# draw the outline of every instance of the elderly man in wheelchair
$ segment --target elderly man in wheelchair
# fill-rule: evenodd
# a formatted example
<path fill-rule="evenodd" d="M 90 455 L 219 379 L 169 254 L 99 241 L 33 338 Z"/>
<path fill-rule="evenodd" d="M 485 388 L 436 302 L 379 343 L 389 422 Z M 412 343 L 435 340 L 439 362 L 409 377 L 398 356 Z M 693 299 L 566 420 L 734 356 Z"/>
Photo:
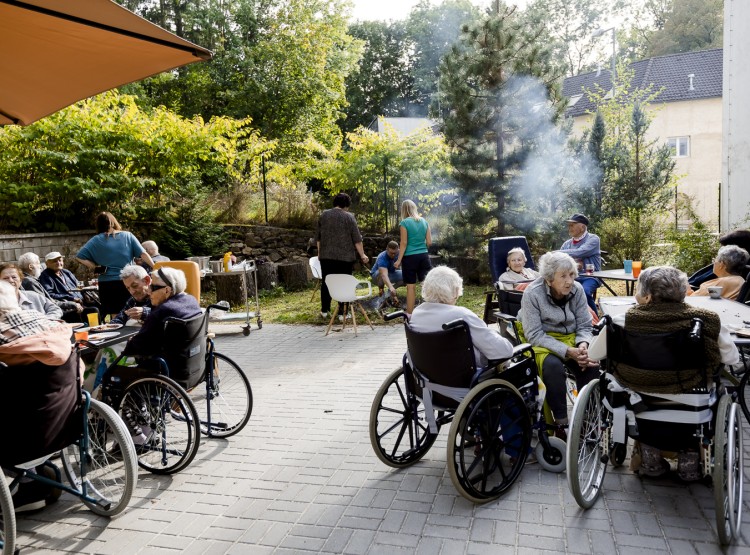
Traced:
<path fill-rule="evenodd" d="M 426 302 L 418 306 L 405 326 L 408 350 L 404 357 L 403 366 L 392 373 L 381 386 L 373 402 L 370 417 L 370 438 L 375 453 L 382 462 L 396 468 L 409 466 L 423 457 L 434 443 L 441 426 L 450 424 L 447 452 L 449 474 L 457 490 L 466 498 L 477 503 L 485 503 L 502 495 L 518 478 L 529 453 L 534 429 L 540 432 L 536 455 L 545 468 L 559 472 L 564 469 L 564 443 L 542 432 L 546 426 L 541 411 L 542 398 L 532 348 L 527 344 L 515 348 L 469 310 L 454 305 L 462 292 L 461 278 L 454 270 L 439 266 L 428 273 L 421 290 Z M 394 312 L 387 319 L 404 315 Z"/>
<path fill-rule="evenodd" d="M 589 357 L 603 361 L 604 374 L 580 391 L 573 410 L 567 456 L 569 485 L 578 504 L 587 509 L 598 499 L 608 461 L 620 466 L 625 460 L 628 438 L 635 439 L 630 468 L 642 475 L 661 476 L 671 470 L 670 458 L 676 459 L 677 475 L 684 481 L 712 479 L 717 510 L 718 535 L 721 543 L 727 543 L 737 534 L 740 523 L 742 499 L 742 437 L 735 391 L 720 382 L 721 367 L 738 363 L 739 355 L 716 313 L 689 305 L 683 301 L 688 288 L 687 275 L 673 267 L 657 266 L 642 271 L 637 286 L 636 305 L 623 315 L 603 318 L 600 333 L 589 349 Z"/>

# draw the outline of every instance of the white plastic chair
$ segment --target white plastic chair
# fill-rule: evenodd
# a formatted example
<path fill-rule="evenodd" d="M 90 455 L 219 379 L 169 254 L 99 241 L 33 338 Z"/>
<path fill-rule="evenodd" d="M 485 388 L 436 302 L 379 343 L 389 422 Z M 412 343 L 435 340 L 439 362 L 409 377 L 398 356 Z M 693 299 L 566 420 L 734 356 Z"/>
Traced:
<path fill-rule="evenodd" d="M 327 336 L 339 311 L 338 302 L 344 304 L 343 324 L 342 331 L 345 329 L 347 316 L 351 310 L 351 313 L 355 336 L 357 335 L 357 326 L 354 307 L 358 307 L 365 319 L 372 329 L 375 329 L 361 304 L 362 301 L 373 297 L 371 281 L 361 281 L 351 275 L 345 274 L 331 274 L 325 277 L 325 282 L 329 290 L 332 300 L 338 303 L 335 308 L 325 334 Z M 358 286 L 362 286 L 367 288 L 367 294 L 357 294 Z"/>
<path fill-rule="evenodd" d="M 313 301 L 315 297 L 316 293 L 320 287 L 320 283 L 322 279 L 322 271 L 319 259 L 317 256 L 309 258 L 309 263 L 311 270 L 313 278 L 316 280 L 313 292 L 311 297 L 311 301 Z"/>

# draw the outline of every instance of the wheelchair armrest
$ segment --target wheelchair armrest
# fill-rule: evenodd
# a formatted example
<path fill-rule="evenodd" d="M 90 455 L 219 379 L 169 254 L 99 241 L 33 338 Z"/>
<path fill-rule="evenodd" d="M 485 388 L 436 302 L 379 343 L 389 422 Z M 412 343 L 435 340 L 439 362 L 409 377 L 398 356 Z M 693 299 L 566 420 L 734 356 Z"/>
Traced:
<path fill-rule="evenodd" d="M 457 319 L 452 321 L 445 323 L 442 325 L 442 329 L 446 331 L 464 326 L 466 326 L 465 320 L 461 319 Z"/>
<path fill-rule="evenodd" d="M 402 310 L 401 310 L 390 313 L 384 315 L 383 318 L 385 321 L 389 321 L 399 317 L 405 319 L 409 318 L 406 312 Z"/>
<path fill-rule="evenodd" d="M 598 323 L 593 326 L 592 330 L 594 336 L 598 335 L 605 326 L 611 324 L 611 317 L 605 314 L 601 318 Z"/>
<path fill-rule="evenodd" d="M 510 358 L 496 359 L 489 359 L 487 366 L 489 368 L 493 368 L 507 361 L 525 353 L 532 357 L 534 356 L 533 347 L 528 343 L 524 343 L 513 347 L 513 352 Z"/>
<path fill-rule="evenodd" d="M 497 311 L 492 314 L 499 320 L 501 319 L 510 322 L 515 322 L 517 321 L 517 317 L 509 314 L 498 311 Z"/>
<path fill-rule="evenodd" d="M 692 325 L 691 330 L 689 336 L 691 341 L 700 341 L 702 335 L 703 323 L 699 318 L 692 318 Z"/>

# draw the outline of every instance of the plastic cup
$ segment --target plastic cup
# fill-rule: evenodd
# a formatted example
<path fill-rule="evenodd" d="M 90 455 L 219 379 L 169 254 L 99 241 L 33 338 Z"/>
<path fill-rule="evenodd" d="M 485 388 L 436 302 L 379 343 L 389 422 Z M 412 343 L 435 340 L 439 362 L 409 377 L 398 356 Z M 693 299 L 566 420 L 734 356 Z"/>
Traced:
<path fill-rule="evenodd" d="M 88 330 L 75 330 L 74 333 L 75 340 L 78 341 L 88 340 L 89 335 Z"/>
<path fill-rule="evenodd" d="M 633 264 L 632 260 L 625 260 L 623 261 L 624 267 L 624 271 L 627 275 L 633 272 Z"/>
<path fill-rule="evenodd" d="M 639 276 L 641 271 L 642 265 L 642 261 L 632 261 L 632 273 L 634 278 L 640 277 Z"/>
<path fill-rule="evenodd" d="M 710 298 L 715 299 L 720 299 L 723 289 L 723 287 L 719 286 L 710 286 L 712 287 L 708 287 L 708 291 Z"/>
<path fill-rule="evenodd" d="M 594 272 L 594 264 L 586 264 L 585 267 L 585 273 L 588 275 L 592 275 Z"/>
<path fill-rule="evenodd" d="M 92 327 L 99 325 L 98 317 L 98 313 L 88 313 L 87 316 L 88 324 L 91 328 Z"/>

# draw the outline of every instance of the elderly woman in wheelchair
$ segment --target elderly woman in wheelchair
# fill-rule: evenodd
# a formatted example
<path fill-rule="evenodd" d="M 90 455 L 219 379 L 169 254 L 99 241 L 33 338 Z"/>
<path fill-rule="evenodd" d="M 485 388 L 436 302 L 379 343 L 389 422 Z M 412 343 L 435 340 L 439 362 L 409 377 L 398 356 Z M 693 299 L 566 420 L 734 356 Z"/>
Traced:
<path fill-rule="evenodd" d="M 519 476 L 530 451 L 533 431 L 545 429 L 540 413 L 542 400 L 532 348 L 528 345 L 512 346 L 470 311 L 454 305 L 462 290 L 461 278 L 454 270 L 439 266 L 428 273 L 421 290 L 426 302 L 418 306 L 405 326 L 408 351 L 404 357 L 403 366 L 392 373 L 381 386 L 373 402 L 370 417 L 370 437 L 375 454 L 386 464 L 396 468 L 409 466 L 423 457 L 434 443 L 441 426 L 450 424 L 447 452 L 449 474 L 455 486 L 464 497 L 480 504 L 498 498 Z M 544 468 L 558 472 L 564 469 L 564 444 L 557 444 L 541 432 L 536 454 Z M 394 312 L 387 319 L 404 315 Z"/>
<path fill-rule="evenodd" d="M 0 485 L 0 547 L 3 553 L 13 553 L 15 541 L 15 512 L 40 509 L 55 500 L 63 490 L 80 498 L 95 513 L 106 516 L 118 514 L 128 505 L 136 479 L 135 452 L 124 425 L 111 409 L 90 399 L 80 389 L 82 368 L 76 347 L 71 346 L 71 326 L 48 320 L 44 315 L 32 310 L 20 310 L 13 286 L 0 281 L 0 411 L 8 424 L 4 432 L 5 447 L 0 452 L 3 479 Z M 62 465 L 71 486 L 63 484 L 60 470 L 47 459 L 61 449 Z"/>
<path fill-rule="evenodd" d="M 678 476 L 686 482 L 709 477 L 713 480 L 720 543 L 729 543 L 740 526 L 742 498 L 742 432 L 733 391 L 720 383 L 721 364 L 737 364 L 739 355 L 716 313 L 689 305 L 683 301 L 688 288 L 687 275 L 673 267 L 659 266 L 645 269 L 639 277 L 636 295 L 637 305 L 619 317 L 602 319 L 602 330 L 589 349 L 591 359 L 603 359 L 604 373 L 580 392 L 574 408 L 567 454 L 569 486 L 579 505 L 588 509 L 598 498 L 608 462 L 619 465 L 625 461 L 628 437 L 636 440 L 630 467 L 644 475 L 659 476 L 669 471 L 671 466 L 665 457 L 670 454 L 676 455 Z"/>
<path fill-rule="evenodd" d="M 552 417 L 559 428 L 554 432 L 565 441 L 568 418 L 566 375 L 572 371 L 579 391 L 587 383 L 599 375 L 598 364 L 588 357 L 588 347 L 592 338 L 592 319 L 583 288 L 575 279 L 577 275 L 577 264 L 573 258 L 561 252 L 548 252 L 540 258 L 540 269 L 541 277 L 528 286 L 523 294 L 518 320 L 520 325 L 519 334 L 521 341 L 527 341 L 533 346 L 537 365 L 541 370 L 541 375 L 547 389 L 546 398 Z"/>

